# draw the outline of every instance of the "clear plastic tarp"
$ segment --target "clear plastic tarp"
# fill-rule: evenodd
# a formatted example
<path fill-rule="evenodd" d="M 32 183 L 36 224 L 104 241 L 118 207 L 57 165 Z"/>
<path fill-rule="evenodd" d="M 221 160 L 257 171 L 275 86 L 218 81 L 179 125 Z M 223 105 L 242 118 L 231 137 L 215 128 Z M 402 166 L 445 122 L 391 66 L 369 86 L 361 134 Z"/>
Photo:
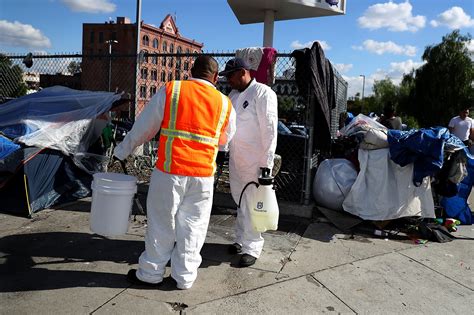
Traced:
<path fill-rule="evenodd" d="M 0 106 L 0 133 L 13 140 L 17 143 L 22 143 L 28 146 L 33 146 L 41 148 L 49 148 L 58 150 L 65 154 L 74 156 L 75 162 L 79 164 L 90 144 L 99 137 L 103 128 L 107 122 L 107 118 L 103 114 L 108 112 L 114 102 L 121 98 L 121 94 L 109 92 L 82 91 L 60 86 L 54 86 L 40 91 L 8 102 Z"/>

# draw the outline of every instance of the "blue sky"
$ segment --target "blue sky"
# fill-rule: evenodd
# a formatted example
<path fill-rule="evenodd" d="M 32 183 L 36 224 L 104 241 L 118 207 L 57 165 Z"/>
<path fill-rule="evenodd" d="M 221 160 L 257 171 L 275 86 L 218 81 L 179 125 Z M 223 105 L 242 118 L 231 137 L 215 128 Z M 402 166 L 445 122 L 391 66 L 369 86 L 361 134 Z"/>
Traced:
<path fill-rule="evenodd" d="M 366 76 L 366 95 L 370 94 L 373 81 L 389 77 L 397 84 L 403 73 L 421 65 L 421 56 L 426 46 L 439 43 L 442 37 L 454 29 L 460 29 L 463 34 L 474 32 L 474 0 L 347 0 L 346 15 L 275 22 L 274 47 L 281 52 L 289 52 L 309 45 L 316 40 L 321 42 L 327 56 L 349 83 L 349 96 L 362 91 L 362 74 Z M 101 23 L 119 16 L 126 16 L 135 21 L 136 0 L 0 0 L 0 52 L 13 53 L 39 52 L 56 53 L 75 53 L 81 51 L 82 23 Z M 263 24 L 240 25 L 229 6 L 226 0 L 142 0 L 142 19 L 145 23 L 158 25 L 169 12 L 177 17 L 177 25 L 182 35 L 204 43 L 206 51 L 232 51 L 238 48 L 262 45 L 263 33 Z M 474 52 L 474 43 L 470 43 L 470 50 Z"/>

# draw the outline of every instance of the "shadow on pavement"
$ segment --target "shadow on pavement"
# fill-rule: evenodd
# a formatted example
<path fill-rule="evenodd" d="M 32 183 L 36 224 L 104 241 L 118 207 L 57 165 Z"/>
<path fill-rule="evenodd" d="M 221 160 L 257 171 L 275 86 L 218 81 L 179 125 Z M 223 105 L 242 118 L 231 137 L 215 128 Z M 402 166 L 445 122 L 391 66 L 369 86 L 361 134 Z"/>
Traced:
<path fill-rule="evenodd" d="M 137 264 L 139 256 L 144 248 L 144 240 L 124 240 L 110 239 L 97 235 L 82 233 L 51 232 L 13 235 L 3 237 L 0 242 L 0 292 L 10 292 L 44 290 L 79 287 L 98 287 L 125 288 L 130 286 L 126 279 L 125 274 L 97 271 L 97 265 L 105 261 L 133 265 Z M 231 266 L 237 264 L 239 257 L 227 254 L 228 245 L 222 244 L 206 243 L 202 251 L 203 261 L 200 268 L 219 265 L 226 262 L 230 262 Z M 171 288 L 176 288 L 171 285 L 164 285 L 162 289 Z"/>

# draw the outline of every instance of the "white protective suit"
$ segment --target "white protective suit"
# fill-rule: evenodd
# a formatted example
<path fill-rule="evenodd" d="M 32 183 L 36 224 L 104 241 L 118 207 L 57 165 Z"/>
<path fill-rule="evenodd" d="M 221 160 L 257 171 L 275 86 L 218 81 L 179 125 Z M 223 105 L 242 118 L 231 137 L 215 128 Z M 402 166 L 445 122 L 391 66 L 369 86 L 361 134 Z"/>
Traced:
<path fill-rule="evenodd" d="M 167 262 L 171 259 L 171 276 L 177 283 L 177 287 L 181 289 L 187 289 L 192 286 L 197 276 L 197 270 L 202 260 L 200 252 L 205 240 L 212 206 L 214 177 L 196 177 L 175 175 L 163 172 L 155 168 L 152 174 L 147 199 L 147 229 L 145 237 L 145 250 L 139 258 L 139 267 L 136 275 L 138 279 L 151 283 L 158 283 L 162 281 Z M 154 137 L 160 129 L 164 113 L 166 97 L 164 86 L 152 98 L 133 126 L 132 130 L 128 133 L 123 142 L 118 145 L 113 154 L 123 161 L 135 148 Z M 219 144 L 224 145 L 230 140 L 235 132 L 235 111 L 231 110 L 228 126 L 226 132 L 221 134 Z M 211 85 L 208 81 L 197 79 L 191 79 Z"/>
<path fill-rule="evenodd" d="M 277 141 L 278 112 L 277 97 L 274 91 L 266 85 L 256 82 L 254 78 L 248 87 L 242 92 L 233 89 L 229 95 L 237 116 L 237 130 L 230 144 L 230 155 L 229 166 L 231 191 L 234 201 L 238 204 L 241 193 L 245 185 L 249 182 L 257 180 L 261 172 L 259 167 L 266 167 L 272 169 Z M 256 188 L 255 185 L 249 185 L 243 194 L 241 204 L 238 210 L 236 228 L 236 242 L 242 246 L 242 253 L 259 258 L 263 247 L 264 240 L 259 232 L 255 231 L 251 225 L 249 208 L 248 203 Z"/>

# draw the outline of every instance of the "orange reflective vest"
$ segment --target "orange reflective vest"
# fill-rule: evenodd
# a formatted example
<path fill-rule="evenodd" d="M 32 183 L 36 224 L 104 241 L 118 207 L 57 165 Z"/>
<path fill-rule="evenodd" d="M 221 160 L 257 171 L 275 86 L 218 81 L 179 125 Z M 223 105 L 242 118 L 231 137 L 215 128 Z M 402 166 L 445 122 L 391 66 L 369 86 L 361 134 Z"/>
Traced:
<path fill-rule="evenodd" d="M 213 87 L 202 82 L 192 81 L 171 81 L 166 84 L 166 100 L 159 141 L 158 156 L 156 167 L 160 170 L 167 173 L 187 176 L 206 177 L 214 175 L 216 167 L 215 159 L 218 151 L 218 144 L 221 133 L 225 132 L 228 122 L 232 106 L 228 98 Z"/>

